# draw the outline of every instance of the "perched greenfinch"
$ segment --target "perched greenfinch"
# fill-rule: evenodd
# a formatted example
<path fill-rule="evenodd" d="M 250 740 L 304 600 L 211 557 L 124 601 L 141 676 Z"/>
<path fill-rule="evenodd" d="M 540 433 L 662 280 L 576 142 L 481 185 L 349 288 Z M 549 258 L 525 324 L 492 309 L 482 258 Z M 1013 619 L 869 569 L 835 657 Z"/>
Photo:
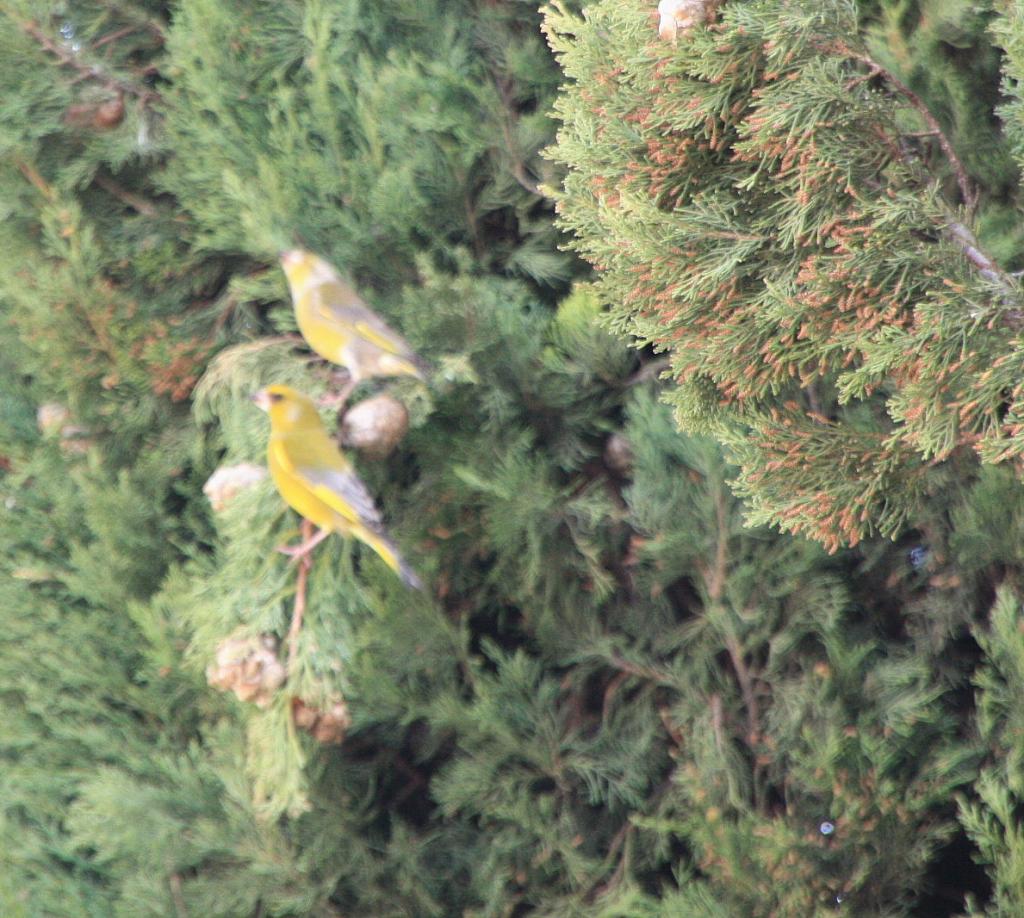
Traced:
<path fill-rule="evenodd" d="M 344 537 L 355 537 L 374 550 L 408 587 L 422 589 L 422 582 L 401 556 L 383 526 L 381 515 L 371 495 L 347 459 L 327 433 L 313 401 L 299 391 L 284 385 L 273 385 L 256 392 L 251 399 L 269 415 L 271 427 L 267 457 L 272 480 L 288 505 L 319 528 L 319 532 L 306 542 L 285 552 L 302 558 L 333 531 Z"/>
<path fill-rule="evenodd" d="M 376 315 L 329 263 L 308 251 L 296 249 L 282 253 L 281 262 L 288 281 L 299 329 L 312 350 L 328 361 L 345 367 L 349 374 L 346 395 L 366 378 L 409 375 L 425 381 L 425 365 L 405 340 Z"/>

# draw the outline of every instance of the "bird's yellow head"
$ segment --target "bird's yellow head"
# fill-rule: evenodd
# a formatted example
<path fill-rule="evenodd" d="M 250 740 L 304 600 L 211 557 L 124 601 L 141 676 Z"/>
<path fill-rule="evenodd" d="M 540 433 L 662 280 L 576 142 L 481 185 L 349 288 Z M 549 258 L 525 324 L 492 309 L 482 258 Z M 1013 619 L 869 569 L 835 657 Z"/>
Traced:
<path fill-rule="evenodd" d="M 293 291 L 302 289 L 312 283 L 322 283 L 336 280 L 336 273 L 329 263 L 310 252 L 302 249 L 293 249 L 282 252 L 280 256 L 281 264 L 289 284 Z"/>
<path fill-rule="evenodd" d="M 269 415 L 272 429 L 278 432 L 313 426 L 318 427 L 323 425 L 314 402 L 306 395 L 289 386 L 283 385 L 272 385 L 258 391 L 251 396 L 252 401 Z"/>

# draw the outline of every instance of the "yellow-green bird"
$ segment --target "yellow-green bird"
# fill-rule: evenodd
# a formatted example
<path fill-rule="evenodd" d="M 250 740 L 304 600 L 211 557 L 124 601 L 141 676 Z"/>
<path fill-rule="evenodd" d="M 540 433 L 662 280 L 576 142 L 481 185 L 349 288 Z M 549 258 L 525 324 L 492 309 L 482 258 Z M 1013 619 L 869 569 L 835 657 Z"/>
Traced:
<path fill-rule="evenodd" d="M 255 393 L 251 399 L 269 415 L 271 427 L 267 457 L 272 480 L 288 505 L 319 528 L 319 532 L 306 542 L 286 552 L 294 556 L 303 557 L 332 532 L 359 539 L 375 551 L 407 586 L 422 590 L 422 582 L 401 556 L 383 526 L 381 515 L 369 491 L 357 475 L 349 461 L 328 435 L 313 401 L 299 391 L 284 385 L 272 385 Z"/>
<path fill-rule="evenodd" d="M 345 397 L 362 381 L 371 377 L 411 375 L 425 381 L 425 365 L 403 338 L 374 313 L 356 292 L 327 261 L 305 250 L 295 249 L 281 253 L 281 263 L 287 278 L 299 329 L 310 347 L 323 358 L 348 369 L 349 381 L 344 390 Z"/>

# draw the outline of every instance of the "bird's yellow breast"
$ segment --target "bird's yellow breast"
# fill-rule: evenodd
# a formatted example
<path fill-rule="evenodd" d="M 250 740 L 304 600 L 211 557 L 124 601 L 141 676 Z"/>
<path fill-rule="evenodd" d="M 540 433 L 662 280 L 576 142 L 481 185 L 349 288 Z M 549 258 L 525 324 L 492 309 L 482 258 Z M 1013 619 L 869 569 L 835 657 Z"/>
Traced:
<path fill-rule="evenodd" d="M 310 490 L 310 488 L 290 471 L 291 465 L 281 438 L 272 435 L 268 449 L 268 465 L 272 479 L 281 495 L 291 508 L 320 528 L 337 529 L 337 515 L 333 509 Z"/>
<path fill-rule="evenodd" d="M 297 301 L 295 311 L 296 318 L 301 334 L 313 350 L 323 358 L 333 363 L 344 364 L 344 350 L 351 338 L 342 324 L 336 321 L 321 318 L 315 302 L 315 298 L 310 292 Z"/>

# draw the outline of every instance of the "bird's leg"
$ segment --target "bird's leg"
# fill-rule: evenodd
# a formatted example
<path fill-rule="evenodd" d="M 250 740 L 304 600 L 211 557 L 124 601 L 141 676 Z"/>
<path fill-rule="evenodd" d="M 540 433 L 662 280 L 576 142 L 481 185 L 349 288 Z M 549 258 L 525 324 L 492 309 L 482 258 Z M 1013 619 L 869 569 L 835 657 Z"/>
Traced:
<path fill-rule="evenodd" d="M 312 534 L 313 525 L 310 521 L 303 519 L 301 531 L 304 543 L 297 548 L 306 547 L 306 553 L 295 556 L 300 558 L 297 584 L 292 619 L 287 637 L 289 666 L 293 665 L 296 658 L 298 637 L 302 627 L 306 601 L 306 590 L 309 570 L 311 566 L 309 551 L 316 543 Z M 317 535 L 322 539 L 327 530 L 322 530 Z"/>
<path fill-rule="evenodd" d="M 280 546 L 276 549 L 296 561 L 300 561 L 307 566 L 310 562 L 309 555 L 312 550 L 331 533 L 331 529 L 323 529 L 311 536 L 313 524 L 304 518 L 302 525 L 302 541 L 297 546 Z"/>
<path fill-rule="evenodd" d="M 340 408 L 345 405 L 348 399 L 361 380 L 348 370 L 343 370 L 332 373 L 332 383 L 337 384 L 344 378 L 345 382 L 337 392 L 330 392 L 326 393 L 318 399 L 318 406 L 328 408 Z"/>
<path fill-rule="evenodd" d="M 354 390 L 359 383 L 358 378 L 350 378 L 340 391 L 331 397 L 336 400 L 337 407 L 341 407 L 345 405 Z"/>

